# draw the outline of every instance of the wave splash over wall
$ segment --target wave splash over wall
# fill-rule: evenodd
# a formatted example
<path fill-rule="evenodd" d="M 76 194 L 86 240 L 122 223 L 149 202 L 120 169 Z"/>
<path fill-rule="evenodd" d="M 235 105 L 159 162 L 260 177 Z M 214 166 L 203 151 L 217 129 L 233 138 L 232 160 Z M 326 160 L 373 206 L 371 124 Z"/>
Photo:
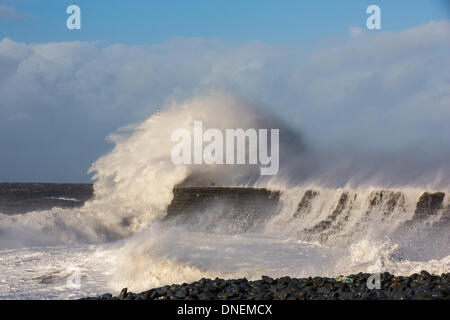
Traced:
<path fill-rule="evenodd" d="M 449 236 L 450 205 L 448 188 L 428 186 L 372 184 L 369 180 L 362 185 L 347 184 L 338 187 L 326 185 L 326 176 L 317 167 L 317 155 L 298 133 L 280 120 L 263 113 L 248 102 L 227 94 L 214 92 L 182 103 L 167 104 L 162 112 L 141 123 L 123 128 L 108 138 L 116 144 L 113 150 L 96 161 L 89 170 L 95 175 L 94 197 L 81 208 L 37 211 L 15 216 L 0 215 L 0 237 L 3 248 L 36 245 L 108 245 L 106 251 L 111 258 L 108 284 L 114 291 L 125 287 L 137 291 L 168 283 L 194 281 L 202 277 L 240 277 L 257 278 L 264 274 L 275 276 L 305 276 L 322 275 L 331 276 L 353 272 L 367 272 L 370 268 L 400 274 L 409 274 L 425 269 L 433 273 L 448 272 L 450 265 Z M 201 120 L 205 126 L 222 130 L 229 128 L 280 128 L 280 173 L 273 177 L 261 177 L 258 165 L 173 165 L 170 156 L 172 146 L 171 133 L 178 128 L 193 130 L 194 120 Z"/>

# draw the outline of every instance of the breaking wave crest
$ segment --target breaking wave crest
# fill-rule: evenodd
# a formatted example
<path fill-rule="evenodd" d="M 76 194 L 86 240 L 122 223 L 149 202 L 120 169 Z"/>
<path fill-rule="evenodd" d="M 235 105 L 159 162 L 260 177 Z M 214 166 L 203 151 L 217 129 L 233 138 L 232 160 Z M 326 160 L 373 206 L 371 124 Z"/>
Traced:
<path fill-rule="evenodd" d="M 374 268 L 399 274 L 410 274 L 422 269 L 435 273 L 448 272 L 450 266 L 449 237 L 450 202 L 446 188 L 421 187 L 408 185 L 398 186 L 366 183 L 358 186 L 349 183 L 338 188 L 325 185 L 323 174 L 317 175 L 317 157 L 301 136 L 281 121 L 261 112 L 248 102 L 224 93 L 213 92 L 208 95 L 194 98 L 183 103 L 170 103 L 161 112 L 141 123 L 123 128 L 108 138 L 116 144 L 113 150 L 96 161 L 89 170 L 95 175 L 94 197 L 81 208 L 38 211 L 12 216 L 0 215 L 0 239 L 2 248 L 91 244 L 112 244 L 106 249 L 113 258 L 108 284 L 114 291 L 126 286 L 133 290 L 142 290 L 148 287 L 175 282 L 193 281 L 201 277 L 240 277 L 257 278 L 263 273 L 275 276 L 335 275 L 352 272 L 366 272 Z M 202 120 L 205 126 L 222 130 L 229 128 L 280 128 L 280 173 L 275 177 L 260 177 L 257 165 L 211 166 L 200 165 L 174 166 L 170 157 L 172 143 L 170 139 L 173 129 L 184 128 L 192 132 L 194 120 Z M 224 193 L 230 195 L 203 199 L 195 187 L 225 186 Z M 176 188 L 187 191 L 190 202 L 175 206 L 182 197 L 176 192 Z M 243 194 L 235 197 L 237 190 Z"/>

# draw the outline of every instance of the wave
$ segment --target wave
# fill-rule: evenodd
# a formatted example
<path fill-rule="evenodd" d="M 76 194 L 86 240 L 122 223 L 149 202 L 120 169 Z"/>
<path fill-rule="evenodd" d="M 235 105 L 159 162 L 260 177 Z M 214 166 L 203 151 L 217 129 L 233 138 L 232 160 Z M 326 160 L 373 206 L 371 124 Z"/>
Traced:
<path fill-rule="evenodd" d="M 411 274 L 422 268 L 436 273 L 449 271 L 449 221 L 450 209 L 448 188 L 432 179 L 425 183 L 419 179 L 416 185 L 400 181 L 395 185 L 368 178 L 362 184 L 350 179 L 338 187 L 326 183 L 327 174 L 318 167 L 318 154 L 305 141 L 302 135 L 279 119 L 262 112 L 248 101 L 220 92 L 212 92 L 207 95 L 193 98 L 182 103 L 174 102 L 167 104 L 159 114 L 151 116 L 146 121 L 123 128 L 108 138 L 115 144 L 112 151 L 96 161 L 89 170 L 95 179 L 94 197 L 80 208 L 66 209 L 59 208 L 13 216 L 0 215 L 0 247 L 7 248 L 34 246 L 96 244 L 122 240 L 111 254 L 115 256 L 111 281 L 113 287 L 128 286 L 138 291 L 146 286 L 194 280 L 202 276 L 257 277 L 264 273 L 274 276 L 290 275 L 294 276 L 329 275 L 366 270 L 375 267 L 392 273 Z M 194 120 L 201 120 L 205 126 L 222 130 L 229 128 L 280 128 L 280 173 L 274 177 L 260 177 L 258 165 L 174 165 L 171 160 L 171 133 L 178 128 L 184 128 L 192 132 Z M 218 190 L 223 187 L 211 200 L 198 195 L 200 186 Z M 183 190 L 188 190 L 188 202 L 178 206 Z M 243 190 L 254 190 L 237 196 Z"/>

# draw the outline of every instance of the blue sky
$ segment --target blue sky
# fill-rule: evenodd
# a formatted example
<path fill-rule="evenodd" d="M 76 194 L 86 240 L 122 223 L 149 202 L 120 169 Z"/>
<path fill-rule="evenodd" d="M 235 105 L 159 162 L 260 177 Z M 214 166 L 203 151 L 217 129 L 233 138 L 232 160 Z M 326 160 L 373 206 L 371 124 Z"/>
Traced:
<path fill-rule="evenodd" d="M 348 26 L 365 28 L 365 23 L 367 18 L 366 9 L 370 4 L 378 4 L 382 11 L 382 31 L 396 31 L 427 22 L 450 17 L 448 0 L 427 0 L 387 1 L 372 0 L 320 1 L 290 0 L 277 1 L 261 0 L 233 1 L 214 0 L 168 1 L 72 0 L 22 0 L 8 1 L 2 0 L 0 5 L 14 7 L 20 19 L 0 19 L 0 38 L 9 37 L 17 41 L 28 42 L 45 42 L 83 40 L 103 40 L 107 43 L 138 44 L 161 42 L 174 37 L 187 37 L 218 38 L 231 42 L 237 42 L 257 40 L 270 43 L 309 43 L 331 38 L 348 37 Z M 78 4 L 82 12 L 82 31 L 67 30 L 65 26 L 67 5 Z"/>
<path fill-rule="evenodd" d="M 365 171 L 401 172 L 408 182 L 418 174 L 444 167 L 449 173 L 450 151 L 450 81 L 450 6 L 447 0 L 331 1 L 230 1 L 205 0 L 199 1 L 0 0 L 0 171 L 0 181 L 89 182 L 88 169 L 93 162 L 114 147 L 105 138 L 120 127 L 143 121 L 158 109 L 174 100 L 183 101 L 219 89 L 246 99 L 285 121 L 303 135 L 308 145 L 326 152 L 332 167 L 338 159 L 343 162 L 359 160 L 358 166 L 365 165 Z M 66 7 L 72 4 L 81 6 L 82 30 L 66 29 Z M 366 8 L 372 4 L 380 5 L 382 30 L 366 30 Z M 344 148 L 348 157 L 341 160 Z M 385 163 L 397 165 L 387 169 Z"/>

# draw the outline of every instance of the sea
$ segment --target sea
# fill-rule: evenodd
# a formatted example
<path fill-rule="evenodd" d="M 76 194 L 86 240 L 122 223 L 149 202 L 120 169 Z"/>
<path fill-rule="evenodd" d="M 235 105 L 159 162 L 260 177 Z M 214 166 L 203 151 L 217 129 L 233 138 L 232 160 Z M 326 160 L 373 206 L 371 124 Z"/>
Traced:
<path fill-rule="evenodd" d="M 115 147 L 94 162 L 89 170 L 93 183 L 81 184 L 29 183 L 0 183 L 0 299 L 74 299 L 106 293 L 118 294 L 122 288 L 137 292 L 168 284 L 190 282 L 205 278 L 238 278 L 257 279 L 264 275 L 274 277 L 289 276 L 294 277 L 335 276 L 359 273 L 389 272 L 398 275 L 409 275 L 425 270 L 435 275 L 450 272 L 450 199 L 448 186 L 431 179 L 404 182 L 391 174 L 389 179 L 381 175 L 362 175 L 359 167 L 317 171 L 310 149 L 284 124 L 258 112 L 244 109 L 234 101 L 226 101 L 227 109 L 215 108 L 216 100 L 207 98 L 169 107 L 141 122 L 121 129 L 108 138 Z M 280 171 L 278 175 L 261 177 L 258 165 L 175 165 L 171 159 L 171 133 L 178 128 L 193 130 L 193 120 L 201 120 L 205 126 L 221 129 L 232 128 L 280 128 Z M 203 187 L 219 195 L 203 201 L 194 187 Z M 178 187 L 191 191 L 183 199 L 175 192 Z M 271 196 L 267 199 L 256 196 L 253 190 L 262 190 Z M 175 212 L 171 212 L 174 202 L 183 203 Z M 232 196 L 246 189 L 245 196 Z"/>

